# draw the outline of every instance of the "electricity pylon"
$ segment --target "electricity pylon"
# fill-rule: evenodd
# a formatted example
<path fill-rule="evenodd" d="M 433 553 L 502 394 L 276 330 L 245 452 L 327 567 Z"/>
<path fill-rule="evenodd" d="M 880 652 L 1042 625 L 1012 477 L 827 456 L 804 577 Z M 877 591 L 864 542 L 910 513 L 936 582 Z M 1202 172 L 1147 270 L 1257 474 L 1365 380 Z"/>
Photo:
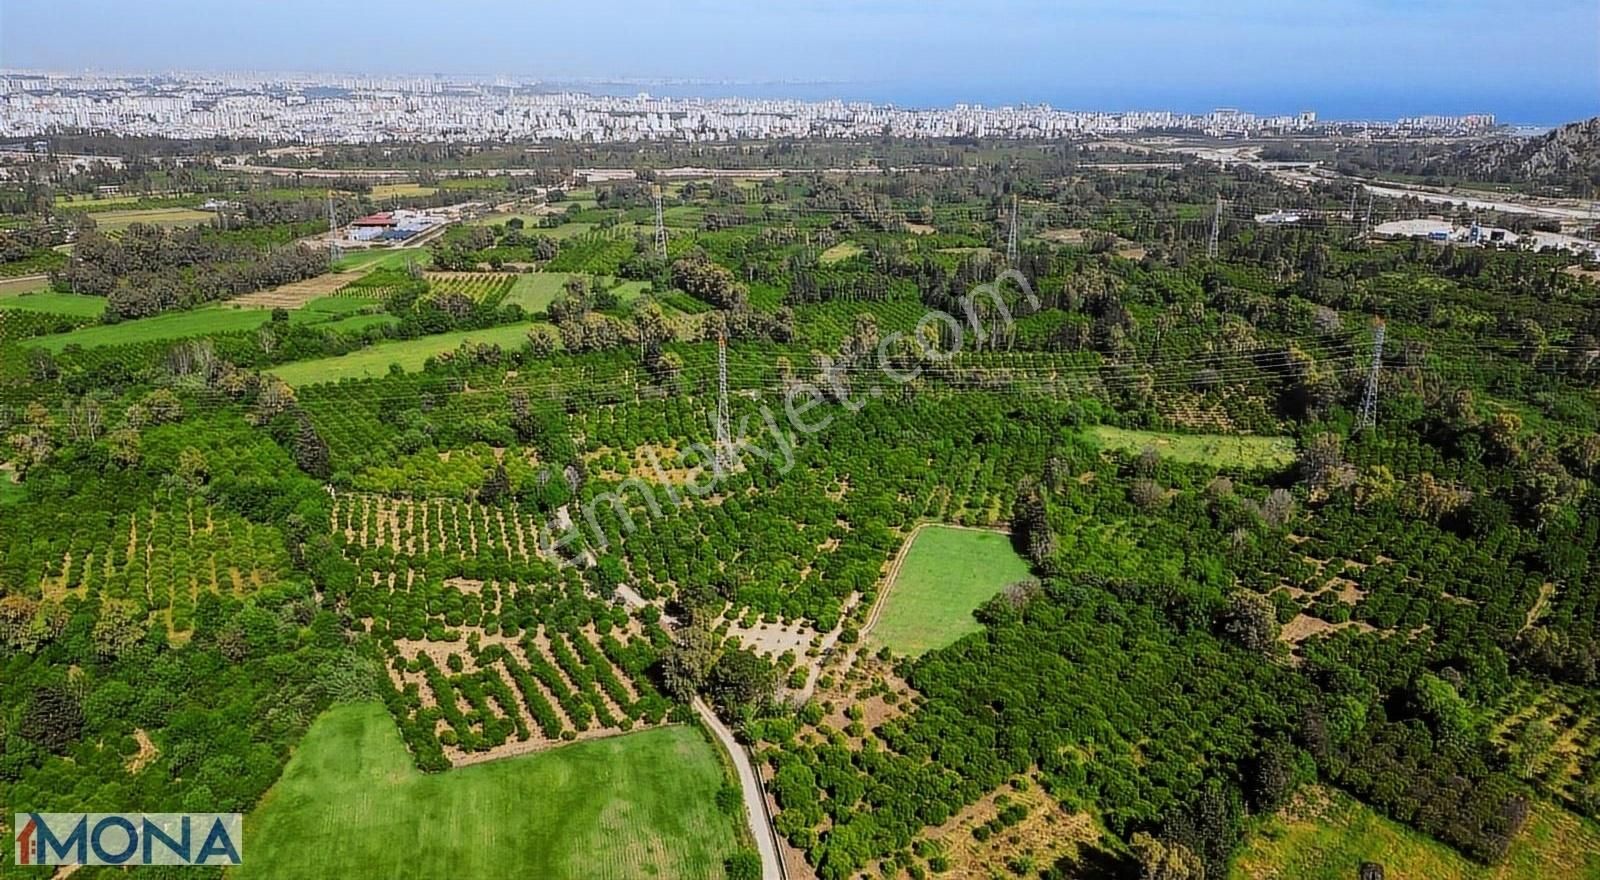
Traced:
<path fill-rule="evenodd" d="M 730 413 L 728 399 L 726 344 L 724 334 L 718 332 L 718 404 L 715 429 L 716 435 L 716 456 L 719 472 L 730 473 L 734 466 L 734 456 L 730 433 Z"/>
<path fill-rule="evenodd" d="M 661 190 L 659 184 L 654 184 L 653 193 L 655 220 L 655 245 L 658 256 L 665 260 L 667 256 L 667 239 L 665 225 Z"/>
<path fill-rule="evenodd" d="M 329 189 L 327 193 L 327 214 L 329 229 L 329 259 L 330 265 L 336 264 L 340 256 L 340 249 L 338 245 L 338 226 L 333 197 L 333 190 Z"/>
<path fill-rule="evenodd" d="M 1357 431 L 1375 428 L 1379 376 L 1381 367 L 1386 328 L 1384 322 L 1380 320 L 1376 325 L 1372 358 L 1356 426 Z"/>
<path fill-rule="evenodd" d="M 1214 213 L 1207 249 L 1207 255 L 1209 259 L 1216 259 L 1218 251 L 1223 203 L 1220 193 L 1216 198 Z"/>
<path fill-rule="evenodd" d="M 1007 244 L 1007 263 L 1009 268 L 1014 269 L 1018 268 L 1018 197 L 1013 194 Z"/>

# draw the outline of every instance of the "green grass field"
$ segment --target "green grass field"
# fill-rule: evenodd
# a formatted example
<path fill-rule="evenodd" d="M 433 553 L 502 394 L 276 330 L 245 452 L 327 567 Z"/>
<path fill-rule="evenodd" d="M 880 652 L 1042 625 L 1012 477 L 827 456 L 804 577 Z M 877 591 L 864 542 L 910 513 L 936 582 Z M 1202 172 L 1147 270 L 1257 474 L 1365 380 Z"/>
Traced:
<path fill-rule="evenodd" d="M 517 304 L 530 314 L 542 314 L 563 290 L 566 283 L 575 274 L 562 272 L 521 273 L 517 278 L 510 292 L 503 301 L 504 304 Z"/>
<path fill-rule="evenodd" d="M 63 333 L 37 337 L 22 344 L 58 352 L 70 345 L 90 348 L 182 339 L 217 334 L 252 330 L 271 321 L 272 310 L 243 308 L 221 303 L 185 311 L 174 311 L 151 317 L 110 324 L 98 324 Z M 358 298 L 321 297 L 308 302 L 304 307 L 289 311 L 289 321 L 298 324 L 316 324 L 332 330 L 348 332 L 395 321 L 390 315 L 352 315 L 355 311 L 371 305 L 370 301 Z M 50 296 L 88 300 L 97 298 L 68 294 Z M 9 305 L 13 298 L 0 301 Z"/>
<path fill-rule="evenodd" d="M 870 634 L 871 643 L 888 647 L 897 654 L 914 656 L 949 644 L 980 627 L 971 612 L 1008 585 L 1031 577 L 1029 564 L 1014 552 L 1008 534 L 930 524 L 917 531 L 889 587 L 880 615 Z"/>
<path fill-rule="evenodd" d="M 510 292 L 504 300 L 504 304 L 514 303 L 522 307 L 528 314 L 542 314 L 562 292 L 568 279 L 579 273 L 561 272 L 537 272 L 520 274 Z M 650 283 L 645 281 L 624 281 L 610 288 L 616 295 L 620 305 L 625 306 L 642 296 L 650 289 Z M 612 284 L 614 279 L 605 277 L 600 280 L 605 284 Z"/>
<path fill-rule="evenodd" d="M 351 253 L 341 257 L 334 267 L 336 271 L 345 272 L 383 268 L 404 268 L 409 261 L 415 261 L 421 268 L 427 268 L 431 262 L 431 254 L 427 248 L 383 248 Z"/>
<path fill-rule="evenodd" d="M 1353 880 L 1364 860 L 1383 865 L 1390 880 L 1594 880 L 1600 877 L 1600 826 L 1550 804 L 1537 801 L 1527 825 L 1502 864 L 1488 868 L 1471 861 L 1444 844 L 1382 816 L 1341 792 L 1315 787 L 1309 791 L 1312 799 L 1328 798 L 1325 805 L 1298 816 L 1275 815 L 1243 845 L 1231 871 L 1232 880 Z"/>
<path fill-rule="evenodd" d="M 624 281 L 612 289 L 621 305 L 626 306 L 647 293 L 650 289 L 651 284 L 647 281 Z"/>
<path fill-rule="evenodd" d="M 541 754 L 506 759 L 425 776 L 414 769 L 389 713 L 378 703 L 333 708 L 317 720 L 291 758 L 281 778 L 245 821 L 243 865 L 227 875 L 232 880 L 459 878 L 720 878 L 723 860 L 736 848 L 734 819 L 716 808 L 714 797 L 725 777 L 713 747 L 692 727 L 668 727 L 569 745 Z"/>
<path fill-rule="evenodd" d="M 221 306 L 211 306 L 193 310 L 172 312 L 148 318 L 85 327 L 68 333 L 48 335 L 27 341 L 25 345 L 59 352 L 71 344 L 87 348 L 181 339 L 220 333 L 250 330 L 268 322 L 271 316 L 270 311 L 258 309 L 239 309 Z"/>
<path fill-rule="evenodd" d="M 50 313 L 78 317 L 96 317 L 104 313 L 106 301 L 104 297 L 66 293 L 43 292 L 15 293 L 0 291 L 0 308 Z"/>
<path fill-rule="evenodd" d="M 526 322 L 474 331 L 460 331 L 381 343 L 344 355 L 285 364 L 269 370 L 293 387 L 336 381 L 347 378 L 370 378 L 386 374 L 393 363 L 410 372 L 420 371 L 428 358 L 455 349 L 464 341 L 498 344 L 504 348 L 521 348 L 525 343 L 527 330 L 535 323 Z"/>
<path fill-rule="evenodd" d="M 1296 459 L 1295 442 L 1287 437 L 1163 433 L 1125 429 L 1102 425 L 1086 429 L 1084 436 L 1101 447 L 1136 455 L 1146 448 L 1154 448 L 1162 457 L 1178 462 L 1208 465 L 1221 468 L 1282 468 Z"/>

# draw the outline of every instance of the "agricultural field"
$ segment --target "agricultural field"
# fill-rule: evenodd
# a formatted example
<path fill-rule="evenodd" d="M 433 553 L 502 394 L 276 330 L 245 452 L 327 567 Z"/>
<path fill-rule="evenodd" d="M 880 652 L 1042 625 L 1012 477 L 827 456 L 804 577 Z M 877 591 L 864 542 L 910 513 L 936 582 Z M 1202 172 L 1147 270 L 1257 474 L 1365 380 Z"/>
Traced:
<path fill-rule="evenodd" d="M 336 272 L 364 271 L 381 268 L 402 269 L 412 262 L 426 269 L 431 260 L 431 253 L 425 248 L 373 248 L 345 254 L 333 265 Z"/>
<path fill-rule="evenodd" d="M 273 368 L 269 370 L 293 387 L 324 382 L 335 382 L 349 378 L 371 378 L 385 375 L 394 364 L 407 372 L 421 370 L 428 359 L 453 351 L 465 343 L 493 345 L 511 349 L 521 348 L 525 343 L 528 330 L 537 324 L 530 322 L 471 331 L 457 331 L 403 340 L 381 342 L 350 354 L 295 362 Z"/>
<path fill-rule="evenodd" d="M 1537 685 L 1521 681 L 1489 714 L 1490 741 L 1503 753 L 1515 773 L 1535 786 L 1544 796 L 1577 809 L 1600 800 L 1600 703 L 1581 689 Z"/>
<path fill-rule="evenodd" d="M 552 528 L 535 511 L 437 499 L 427 502 L 348 492 L 335 498 L 330 528 L 362 576 L 351 604 L 387 648 L 390 680 L 400 697 L 390 708 L 404 707 L 401 728 L 425 766 L 463 765 L 661 724 L 671 706 L 644 673 L 655 658 L 665 634 L 641 625 L 622 610 L 579 598 L 581 592 L 553 577 Z"/>
<path fill-rule="evenodd" d="M 289 566 L 278 529 L 254 524 L 238 516 L 191 500 L 186 503 L 153 505 L 106 523 L 83 523 L 62 546 L 59 554 L 36 571 L 38 594 L 47 601 L 90 598 L 131 603 L 163 621 L 175 636 L 183 637 L 193 629 L 196 604 L 204 593 L 242 597 L 276 583 Z"/>
<path fill-rule="evenodd" d="M 370 195 L 375 200 L 382 200 L 406 196 L 426 196 L 437 192 L 437 188 L 424 186 L 413 182 L 403 183 L 379 184 L 373 185 Z"/>
<path fill-rule="evenodd" d="M 870 631 L 870 640 L 900 655 L 915 656 L 948 644 L 965 634 L 981 629 L 971 612 L 1009 585 L 1030 578 L 1030 566 L 1013 551 L 1010 536 L 999 532 L 927 524 L 917 530 L 892 568 L 882 607 Z"/>
<path fill-rule="evenodd" d="M 1153 449 L 1164 458 L 1183 463 L 1201 464 L 1224 469 L 1256 469 L 1281 468 L 1296 460 L 1295 444 L 1291 438 L 1235 435 L 1179 434 L 1132 430 L 1100 425 L 1090 429 L 1085 433 L 1092 441 L 1106 449 L 1130 455 L 1137 455 L 1147 449 Z"/>
<path fill-rule="evenodd" d="M 687 876 L 749 880 L 765 827 L 735 831 L 735 788 L 700 732 L 737 731 L 732 769 L 758 777 L 793 878 L 1129 877 L 1160 872 L 1249 880 L 1344 877 L 1374 858 L 1394 877 L 1592 877 L 1600 799 L 1600 608 L 1593 561 L 1600 551 L 1600 403 L 1588 350 L 1600 288 L 1560 254 L 1354 241 L 1337 225 L 1218 222 L 1215 257 L 1203 206 L 1228 197 L 1240 219 L 1295 197 L 1334 217 L 1350 194 L 1210 163 L 1102 172 L 1067 151 L 961 139 L 936 148 L 880 138 L 796 142 L 781 163 L 902 169 L 892 174 L 765 174 L 672 182 L 666 259 L 649 236 L 654 199 L 638 180 L 587 186 L 559 231 L 462 224 L 424 247 L 351 254 L 337 273 L 298 248 L 228 253 L 250 236 L 94 241 L 64 271 L 107 299 L 0 292 L 0 535 L 0 690 L 5 806 L 251 809 L 252 863 L 236 875 Z M 597 144 L 509 151 L 483 143 L 425 164 L 443 178 L 468 168 L 527 167 L 543 185 L 610 156 Z M 630 152 L 629 165 L 757 163 L 754 150 L 666 143 Z M 1388 322 L 1375 422 L 1356 431 L 1378 313 Z M 20 264 L 64 237 L 43 217 L 5 230 Z M 387 168 L 408 146 L 339 146 L 337 168 Z M 281 229 L 321 210 L 313 199 L 252 206 Z M 1014 262 L 994 215 L 1012 192 L 1022 213 Z M 958 317 L 976 287 L 992 291 L 981 331 Z M 579 277 L 592 295 L 550 306 Z"/>
<path fill-rule="evenodd" d="M 293 309 L 298 308 L 315 299 L 333 294 L 349 283 L 350 279 L 339 273 L 329 273 L 317 277 L 239 296 L 229 301 L 233 305 L 249 308 L 273 309 L 278 308 Z"/>
<path fill-rule="evenodd" d="M 264 308 L 239 308 L 230 303 L 205 306 L 187 311 L 174 311 L 148 318 L 85 327 L 66 333 L 48 335 L 26 341 L 27 345 L 58 353 L 72 345 L 87 349 L 174 340 L 254 330 L 271 321 L 271 312 Z M 331 312 L 319 307 L 307 307 L 289 311 L 290 322 L 298 324 L 330 324 L 348 313 L 343 311 Z"/>
<path fill-rule="evenodd" d="M 24 293 L 0 291 L 0 309 L 38 312 L 88 318 L 98 317 L 104 313 L 106 301 L 104 297 L 66 293 L 56 293 L 36 290 Z"/>
<path fill-rule="evenodd" d="M 281 779 L 245 821 L 250 850 L 241 868 L 228 874 L 232 880 L 317 880 L 330 876 L 392 880 L 448 876 L 653 878 L 715 876 L 737 845 L 733 818 L 717 808 L 715 794 L 727 783 L 714 748 L 693 728 L 676 726 L 572 745 L 559 750 L 431 774 L 418 773 L 383 706 L 367 703 L 337 707 L 320 717 L 297 748 Z"/>
<path fill-rule="evenodd" d="M 1270 819 L 1247 841 L 1230 874 L 1231 880 L 1348 880 L 1357 876 L 1362 863 L 1372 862 L 1383 866 L 1386 877 L 1402 880 L 1539 880 L 1558 877 L 1573 880 L 1600 879 L 1600 826 L 1547 803 L 1536 802 L 1528 827 L 1501 864 L 1490 868 L 1471 861 L 1445 845 L 1381 816 L 1338 790 L 1312 786 Z"/>
<path fill-rule="evenodd" d="M 0 298 L 4 298 L 46 289 L 50 283 L 48 278 L 42 274 L 11 278 L 0 278 Z"/>
<path fill-rule="evenodd" d="M 563 291 L 565 284 L 577 273 L 553 272 L 537 272 L 518 275 L 505 301 L 508 304 L 518 305 L 528 314 L 542 314 Z"/>
<path fill-rule="evenodd" d="M 135 223 L 168 228 L 175 228 L 209 224 L 215 215 L 210 212 L 187 208 L 153 208 L 155 209 L 113 210 L 96 212 L 93 216 L 98 230 L 114 238 Z"/>
<path fill-rule="evenodd" d="M 476 302 L 496 302 L 504 299 L 521 277 L 516 275 L 493 273 L 428 272 L 425 276 L 430 286 L 430 293 L 435 296 L 454 295 L 464 296 Z"/>

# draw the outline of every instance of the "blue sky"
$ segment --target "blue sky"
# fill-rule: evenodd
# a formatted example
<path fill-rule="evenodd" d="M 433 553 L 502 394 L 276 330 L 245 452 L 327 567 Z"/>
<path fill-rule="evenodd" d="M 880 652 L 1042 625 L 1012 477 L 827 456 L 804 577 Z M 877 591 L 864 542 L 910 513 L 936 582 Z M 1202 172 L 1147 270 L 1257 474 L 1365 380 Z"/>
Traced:
<path fill-rule="evenodd" d="M 672 77 L 742 81 L 827 80 L 830 86 L 806 89 L 806 98 L 825 94 L 909 103 L 1049 101 L 1057 106 L 1094 109 L 1236 106 L 1266 112 L 1313 108 L 1338 117 L 1486 110 L 1513 121 L 1554 122 L 1600 113 L 1600 3 L 1595 0 L 1435 0 L 1431 3 L 1388 0 L 1000 0 L 996 2 L 799 0 L 785 3 L 723 0 L 551 3 L 534 0 L 209 0 L 3 0 L 0 4 L 0 65 L 45 68 L 318 70 L 396 73 L 510 73 L 548 77 Z"/>

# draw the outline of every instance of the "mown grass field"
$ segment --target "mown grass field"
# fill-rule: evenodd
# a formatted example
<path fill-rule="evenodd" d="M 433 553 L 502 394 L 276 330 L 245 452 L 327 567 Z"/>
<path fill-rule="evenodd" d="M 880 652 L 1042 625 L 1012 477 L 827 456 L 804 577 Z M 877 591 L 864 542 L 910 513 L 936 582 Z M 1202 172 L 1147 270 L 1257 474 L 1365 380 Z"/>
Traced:
<path fill-rule="evenodd" d="M 1014 552 L 1009 535 L 997 532 L 932 525 L 921 528 L 912 539 L 894 575 L 878 619 L 869 636 L 873 645 L 886 646 L 897 654 L 914 656 L 949 644 L 981 628 L 971 613 L 1009 584 L 1032 577 L 1028 563 Z"/>
<path fill-rule="evenodd" d="M 1085 430 L 1084 436 L 1101 447 L 1136 455 L 1148 448 L 1153 448 L 1164 458 L 1184 463 L 1202 464 L 1222 468 L 1282 468 L 1296 459 L 1295 442 L 1289 437 L 1165 433 L 1135 430 L 1099 425 Z"/>
<path fill-rule="evenodd" d="M 0 308 L 50 313 L 78 317 L 95 317 L 103 314 L 106 301 L 105 297 L 41 291 L 29 292 L 11 292 L 0 289 Z"/>
<path fill-rule="evenodd" d="M 281 778 L 245 821 L 243 865 L 227 875 L 231 880 L 462 878 L 720 878 L 723 861 L 736 847 L 734 819 L 716 808 L 714 797 L 725 777 L 713 747 L 693 728 L 674 726 L 574 744 L 546 752 L 425 775 L 414 768 L 388 711 L 380 704 L 337 706 L 318 719 L 294 753 Z"/>
<path fill-rule="evenodd" d="M 488 343 L 511 349 L 520 348 L 525 344 L 527 331 L 535 323 L 525 322 L 480 330 L 453 332 L 381 343 L 344 355 L 285 364 L 269 370 L 293 387 L 336 381 L 347 378 L 368 378 L 387 374 L 391 364 L 399 364 L 404 371 L 413 372 L 421 370 L 426 359 L 441 353 L 455 350 L 462 342 Z"/>
<path fill-rule="evenodd" d="M 1504 862 L 1490 868 L 1471 861 L 1450 847 L 1380 815 L 1342 792 L 1313 786 L 1299 804 L 1273 817 L 1242 847 L 1231 873 L 1232 880 L 1353 880 L 1363 861 L 1382 864 L 1389 880 L 1592 880 L 1600 877 L 1600 826 L 1548 803 L 1537 802 L 1526 827 L 1513 844 Z"/>

